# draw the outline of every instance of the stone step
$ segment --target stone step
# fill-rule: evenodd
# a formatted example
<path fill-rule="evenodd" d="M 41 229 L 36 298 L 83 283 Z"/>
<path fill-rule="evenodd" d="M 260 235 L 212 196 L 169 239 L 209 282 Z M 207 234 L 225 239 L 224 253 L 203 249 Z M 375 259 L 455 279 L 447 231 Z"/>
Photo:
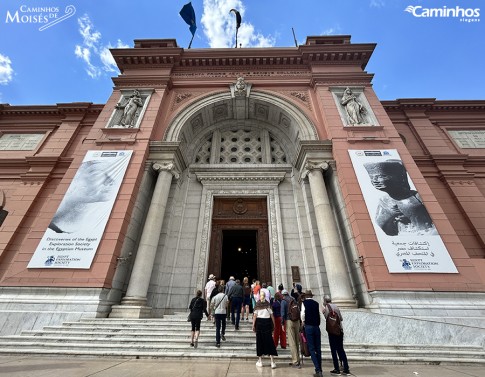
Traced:
<path fill-rule="evenodd" d="M 131 352 L 135 354 L 139 352 L 168 352 L 181 351 L 185 353 L 193 353 L 194 349 L 188 346 L 189 341 L 188 336 L 184 339 L 152 339 L 144 338 L 140 339 L 126 338 L 76 337 L 28 336 L 2 337 L 2 346 L 3 352 L 9 351 L 15 353 L 21 353 L 23 348 L 36 349 L 43 353 L 47 349 L 57 349 L 60 354 L 66 350 L 75 349 L 83 352 L 88 349 L 94 352 L 109 352 L 113 353 L 120 352 Z M 424 346 L 420 348 L 411 345 L 407 346 L 399 345 L 376 345 L 346 344 L 346 351 L 350 358 L 364 355 L 375 357 L 387 357 L 398 356 L 411 358 L 415 360 L 442 357 L 477 359 L 483 359 L 484 354 L 483 350 L 477 347 L 469 347 L 457 350 L 456 347 L 447 346 L 437 347 Z M 229 352 L 230 356 L 239 355 L 243 357 L 248 352 L 254 356 L 255 344 L 254 338 L 247 342 L 237 338 L 228 338 L 228 342 L 221 342 L 225 353 Z M 199 338 L 199 346 L 196 353 L 212 353 L 214 346 L 214 340 L 213 335 Z M 278 348 L 280 356 L 289 356 L 290 352 L 288 349 L 284 350 Z M 323 343 L 321 352 L 329 352 L 328 344 Z"/>
<path fill-rule="evenodd" d="M 148 347 L 140 347 L 113 345 L 107 345 L 103 347 L 93 347 L 93 343 L 78 344 L 74 345 L 70 344 L 63 345 L 46 343 L 40 348 L 39 345 L 26 343 L 27 344 L 12 344 L 12 348 L 0 347 L 0 354 L 16 355 L 17 354 L 58 355 L 97 356 L 130 357 L 144 358 L 142 357 L 163 357 L 170 358 L 174 357 L 216 359 L 234 358 L 251 360 L 255 358 L 255 350 L 246 350 L 228 348 L 225 343 L 219 349 L 212 345 L 203 347 L 201 344 L 197 349 L 185 346 L 184 348 L 172 347 L 168 349 Z M 370 353 L 362 352 L 355 352 L 350 348 L 346 348 L 348 358 L 354 362 L 387 362 L 391 361 L 398 362 L 411 362 L 436 363 L 437 358 L 442 358 L 448 363 L 483 363 L 483 353 L 479 355 L 473 355 L 468 353 L 464 355 L 451 351 L 443 353 L 425 352 L 406 352 L 402 350 L 396 350 L 391 353 L 387 353 L 377 348 Z M 279 350 L 278 362 L 291 360 L 289 352 L 284 353 Z M 323 360 L 330 363 L 330 354 L 328 349 L 322 349 Z M 305 362 L 311 363 L 310 358 L 305 358 Z"/>
<path fill-rule="evenodd" d="M 181 350 L 188 352 L 194 349 L 189 348 L 189 339 L 174 339 L 161 340 L 155 339 L 109 338 L 96 338 L 72 337 L 68 338 L 46 337 L 41 338 L 35 337 L 10 337 L 2 342 L 3 349 L 15 349 L 19 347 L 35 347 L 40 349 L 49 348 L 66 349 L 70 347 L 80 349 L 89 348 L 93 350 L 106 349 L 124 349 L 128 348 L 134 351 L 154 351 Z M 418 350 L 415 346 L 389 345 L 377 345 L 369 346 L 358 344 L 346 344 L 345 348 L 348 355 L 360 355 L 364 354 L 376 356 L 405 355 L 409 357 L 421 357 L 425 355 L 461 357 L 467 357 L 471 359 L 482 358 L 484 354 L 483 350 L 471 347 L 467 349 L 458 350 L 452 347 L 423 347 Z M 229 339 L 222 343 L 224 350 L 243 354 L 248 351 L 255 352 L 255 342 L 244 342 L 237 339 Z M 197 352 L 207 352 L 214 348 L 214 337 L 199 339 Z M 289 350 L 278 348 L 278 353 L 283 356 L 291 354 Z M 322 344 L 322 352 L 330 352 L 328 344 Z"/>
<path fill-rule="evenodd" d="M 215 327 L 211 322 L 203 321 L 201 327 L 201 335 L 196 349 L 189 346 L 190 325 L 186 320 L 186 313 L 179 313 L 160 319 L 112 319 L 108 318 L 84 319 L 78 322 L 66 322 L 59 326 L 48 326 L 41 330 L 24 331 L 21 335 L 0 337 L 0 354 L 14 355 L 19 354 L 98 356 L 129 357 L 163 357 L 219 359 L 229 358 L 248 359 L 255 359 L 255 336 L 251 328 L 251 321 L 241 323 L 240 330 L 236 331 L 232 325 L 228 324 L 226 331 L 227 342 L 222 342 L 220 350 L 215 347 Z M 485 350 L 479 346 L 436 345 L 396 344 L 369 344 L 346 342 L 345 346 L 348 357 L 355 362 L 406 361 L 429 363 L 439 362 L 462 363 L 485 363 Z M 330 353 L 326 336 L 322 335 L 322 353 L 325 360 L 330 360 Z M 287 361 L 291 358 L 289 349 L 283 350 L 278 347 L 279 359 Z M 307 362 L 312 363 L 308 357 Z"/>

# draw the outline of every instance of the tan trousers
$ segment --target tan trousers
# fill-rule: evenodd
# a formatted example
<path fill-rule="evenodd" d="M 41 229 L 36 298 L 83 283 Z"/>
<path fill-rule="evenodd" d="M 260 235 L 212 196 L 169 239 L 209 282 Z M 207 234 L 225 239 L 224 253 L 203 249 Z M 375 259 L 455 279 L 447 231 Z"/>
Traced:
<path fill-rule="evenodd" d="M 300 346 L 299 335 L 300 321 L 296 321 L 286 320 L 286 330 L 290 348 L 292 359 L 292 363 L 300 363 Z"/>

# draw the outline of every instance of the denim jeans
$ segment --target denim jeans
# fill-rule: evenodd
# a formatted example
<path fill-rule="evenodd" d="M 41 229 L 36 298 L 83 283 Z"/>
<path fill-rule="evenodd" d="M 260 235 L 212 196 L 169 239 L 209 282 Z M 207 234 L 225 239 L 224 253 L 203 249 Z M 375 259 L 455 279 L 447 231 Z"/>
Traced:
<path fill-rule="evenodd" d="M 238 297 L 233 297 L 231 301 L 231 321 L 238 329 L 240 320 L 240 315 L 242 303 L 242 298 Z M 235 314 L 236 311 L 236 316 Z"/>
<path fill-rule="evenodd" d="M 226 314 L 215 314 L 216 334 L 216 344 L 220 344 L 221 339 L 221 335 L 225 335 L 226 321 Z"/>
<path fill-rule="evenodd" d="M 329 341 L 331 352 L 334 368 L 335 370 L 339 370 L 339 359 L 343 363 L 343 367 L 345 371 L 349 371 L 349 367 L 346 354 L 343 345 L 343 334 L 339 336 L 328 334 Z M 338 353 L 338 358 L 336 357 Z"/>
<path fill-rule="evenodd" d="M 322 370 L 321 363 L 322 365 L 321 346 L 321 332 L 319 326 L 305 325 L 305 332 L 307 340 L 308 347 L 310 352 L 311 358 L 315 368 L 315 372 L 321 372 Z"/>

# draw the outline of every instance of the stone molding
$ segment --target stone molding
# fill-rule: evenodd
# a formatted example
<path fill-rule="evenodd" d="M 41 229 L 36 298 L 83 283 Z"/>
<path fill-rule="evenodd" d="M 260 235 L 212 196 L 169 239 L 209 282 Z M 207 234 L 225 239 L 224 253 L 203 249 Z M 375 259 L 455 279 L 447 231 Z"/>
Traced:
<path fill-rule="evenodd" d="M 113 49 L 112 54 L 121 72 L 131 68 L 155 67 L 168 69 L 176 67 L 205 68 L 213 68 L 220 67 L 225 69 L 233 67 L 247 66 L 251 67 L 286 68 L 302 66 L 335 64 L 356 65 L 364 70 L 377 44 L 352 44 L 347 36 L 336 41 L 334 37 L 323 36 L 309 38 L 305 45 L 301 45 L 296 48 L 292 47 L 273 49 L 255 49 L 251 57 L 236 54 L 230 58 L 220 49 L 183 49 L 177 46 L 176 41 L 158 40 L 151 40 L 148 44 L 141 40 L 135 40 L 135 47 L 131 49 Z"/>
<path fill-rule="evenodd" d="M 281 281 L 282 259 L 283 252 L 280 240 L 282 236 L 280 226 L 276 221 L 280 217 L 278 206 L 278 185 L 291 170 L 291 166 L 274 168 L 269 166 L 265 171 L 244 169 L 239 165 L 239 172 L 226 164 L 223 169 L 204 169 L 201 165 L 193 169 L 198 181 L 202 183 L 203 187 L 201 212 L 202 223 L 198 228 L 203 230 L 200 233 L 196 248 L 200 251 L 196 271 L 197 277 L 196 286 L 205 286 L 206 269 L 210 246 L 209 241 L 212 222 L 214 196 L 232 196 L 236 197 L 245 196 L 266 196 L 268 205 L 268 217 L 270 250 L 273 269 L 273 281 Z"/>
<path fill-rule="evenodd" d="M 280 231 L 278 228 L 277 220 L 278 216 L 275 202 L 278 194 L 277 183 L 273 181 L 272 188 L 262 189 L 225 189 L 217 189 L 214 187 L 207 187 L 205 191 L 205 200 L 203 201 L 202 216 L 203 220 L 202 229 L 200 237 L 199 258 L 197 269 L 197 281 L 196 286 L 201 287 L 205 286 L 206 269 L 210 246 L 209 242 L 210 236 L 212 217 L 214 196 L 232 196 L 236 197 L 245 196 L 264 196 L 267 198 L 268 208 L 269 239 L 271 257 L 273 269 L 273 281 L 282 281 L 281 272 L 281 256 L 282 250 L 280 250 Z"/>

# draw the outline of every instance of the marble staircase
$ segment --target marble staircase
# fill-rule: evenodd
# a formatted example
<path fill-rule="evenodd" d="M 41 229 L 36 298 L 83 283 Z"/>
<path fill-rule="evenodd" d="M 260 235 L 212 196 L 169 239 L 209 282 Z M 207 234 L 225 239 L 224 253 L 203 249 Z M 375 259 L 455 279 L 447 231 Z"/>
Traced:
<path fill-rule="evenodd" d="M 226 341 L 221 343 L 221 348 L 215 348 L 215 326 L 210 322 L 202 320 L 201 333 L 197 348 L 190 347 L 190 325 L 186 320 L 186 313 L 177 313 L 160 318 L 140 319 L 117 319 L 107 318 L 83 319 L 77 322 L 66 322 L 59 326 L 47 326 L 40 330 L 23 331 L 20 335 L 0 337 L 0 355 L 64 355 L 97 357 L 178 358 L 195 358 L 200 357 L 212 359 L 236 358 L 243 359 L 255 359 L 255 336 L 251 329 L 251 321 L 243 321 L 237 332 L 229 321 L 226 331 Z M 469 345 L 450 342 L 439 344 L 436 335 L 431 342 L 419 341 L 419 334 L 411 338 L 396 333 L 392 338 L 392 319 L 370 313 L 356 311 L 345 313 L 346 336 L 345 347 L 350 362 L 411 362 L 434 363 L 481 363 L 485 365 L 485 348 L 479 341 Z M 278 362 L 290 362 L 290 350 L 278 348 Z M 324 359 L 330 361 L 330 353 L 325 333 L 322 337 L 322 354 Z M 371 324 L 381 326 L 376 329 L 360 331 Z M 399 328 L 410 331 L 403 323 L 398 323 Z M 421 336 L 431 336 L 422 331 Z M 311 363 L 310 358 L 305 358 L 305 362 Z M 380 332 L 381 336 L 370 336 Z M 395 339 L 403 340 L 397 343 Z"/>

